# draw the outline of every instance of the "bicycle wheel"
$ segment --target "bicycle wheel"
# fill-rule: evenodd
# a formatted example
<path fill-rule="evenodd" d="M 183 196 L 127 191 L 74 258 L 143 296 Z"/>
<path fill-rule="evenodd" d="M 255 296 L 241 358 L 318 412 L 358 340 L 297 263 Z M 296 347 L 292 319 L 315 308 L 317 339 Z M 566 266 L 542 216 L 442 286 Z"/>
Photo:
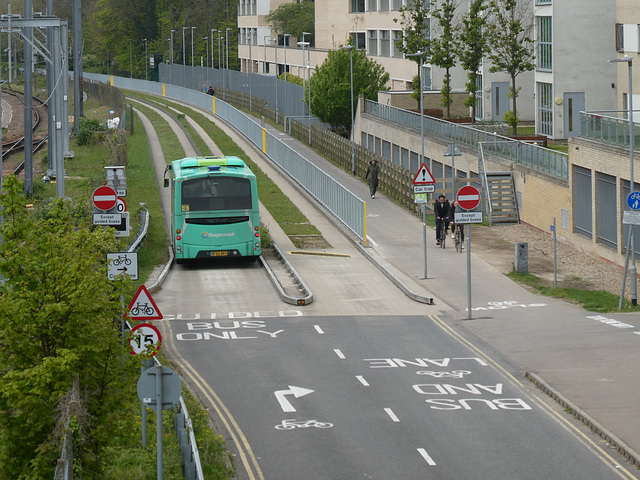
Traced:
<path fill-rule="evenodd" d="M 460 227 L 457 228 L 455 235 L 455 243 L 456 251 L 462 253 L 461 240 Z"/>
<path fill-rule="evenodd" d="M 444 225 L 441 231 L 441 236 L 440 240 L 441 244 L 440 246 L 444 249 L 446 245 L 446 231 L 444 227 Z"/>

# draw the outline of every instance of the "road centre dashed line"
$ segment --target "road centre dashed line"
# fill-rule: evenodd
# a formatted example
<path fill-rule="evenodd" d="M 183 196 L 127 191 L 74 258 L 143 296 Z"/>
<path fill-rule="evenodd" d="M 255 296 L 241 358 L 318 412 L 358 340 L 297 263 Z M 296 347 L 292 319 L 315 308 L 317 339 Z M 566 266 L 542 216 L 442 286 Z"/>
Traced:
<path fill-rule="evenodd" d="M 318 334 L 320 334 L 320 335 L 324 334 L 324 332 L 319 325 L 314 325 L 314 327 Z"/>
<path fill-rule="evenodd" d="M 334 349 L 334 351 L 336 354 L 340 359 L 344 359 L 346 358 L 344 354 L 342 353 L 340 349 Z"/>
<path fill-rule="evenodd" d="M 420 454 L 430 466 L 435 466 L 436 464 L 435 462 L 427 452 L 424 448 L 418 448 L 417 450 Z"/>
<path fill-rule="evenodd" d="M 391 408 L 384 408 L 385 413 L 386 412 L 393 422 L 397 423 L 400 422 L 399 418 L 397 417 Z"/>
<path fill-rule="evenodd" d="M 359 375 L 360 376 L 356 376 L 356 379 L 364 386 L 370 386 L 370 384 L 365 380 L 363 376 Z"/>

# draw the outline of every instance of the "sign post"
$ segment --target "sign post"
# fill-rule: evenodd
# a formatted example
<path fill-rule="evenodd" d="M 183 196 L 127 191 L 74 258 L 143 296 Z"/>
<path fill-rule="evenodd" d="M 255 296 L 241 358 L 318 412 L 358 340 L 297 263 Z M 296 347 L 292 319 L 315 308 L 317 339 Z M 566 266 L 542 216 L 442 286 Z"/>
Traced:
<path fill-rule="evenodd" d="M 467 319 L 471 319 L 472 306 L 471 283 L 471 238 L 470 240 L 471 223 L 482 223 L 482 212 L 469 212 L 477 207 L 480 203 L 481 197 L 477 188 L 468 185 L 461 188 L 457 194 L 456 199 L 458 206 L 467 211 L 460 214 L 456 212 L 455 217 L 456 224 L 465 223 L 469 223 L 466 234 L 467 254 L 467 277 L 468 305 L 467 309 L 468 313 Z"/>
<path fill-rule="evenodd" d="M 421 203 L 423 226 L 424 263 L 424 279 L 427 279 L 427 249 L 426 204 L 428 200 L 428 193 L 434 192 L 435 188 L 435 180 L 425 163 L 422 163 L 413 180 L 415 200 L 416 203 Z"/>

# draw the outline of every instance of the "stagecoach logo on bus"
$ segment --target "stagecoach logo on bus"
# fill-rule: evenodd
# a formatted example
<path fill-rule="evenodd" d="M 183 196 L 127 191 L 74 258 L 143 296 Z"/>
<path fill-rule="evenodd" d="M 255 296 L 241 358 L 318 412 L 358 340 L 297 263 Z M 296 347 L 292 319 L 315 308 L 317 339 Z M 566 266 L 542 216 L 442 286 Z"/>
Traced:
<path fill-rule="evenodd" d="M 206 232 L 206 231 L 201 234 L 202 238 L 207 238 L 211 237 L 212 238 L 229 237 L 233 237 L 237 234 L 234 232 L 218 233 Z"/>

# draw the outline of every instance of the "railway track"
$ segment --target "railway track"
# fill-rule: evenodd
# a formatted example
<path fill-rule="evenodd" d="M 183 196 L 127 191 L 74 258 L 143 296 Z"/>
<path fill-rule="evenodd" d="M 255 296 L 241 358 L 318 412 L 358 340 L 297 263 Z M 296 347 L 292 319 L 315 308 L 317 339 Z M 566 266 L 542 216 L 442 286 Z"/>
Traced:
<path fill-rule="evenodd" d="M 19 138 L 2 144 L 2 159 L 4 160 L 25 149 L 25 136 Z M 40 123 L 42 118 L 37 108 L 39 106 L 46 106 L 45 102 L 36 97 L 33 97 L 34 103 L 38 103 L 33 108 L 33 114 L 32 131 L 34 134 Z M 43 137 L 37 138 L 33 138 L 32 152 L 34 153 L 40 149 L 48 140 L 48 136 L 46 135 Z M 18 98 L 25 96 L 20 92 L 10 90 L 2 93 L 6 96 L 9 95 Z M 17 175 L 24 169 L 24 159 L 20 164 L 13 169 L 13 173 Z"/>

